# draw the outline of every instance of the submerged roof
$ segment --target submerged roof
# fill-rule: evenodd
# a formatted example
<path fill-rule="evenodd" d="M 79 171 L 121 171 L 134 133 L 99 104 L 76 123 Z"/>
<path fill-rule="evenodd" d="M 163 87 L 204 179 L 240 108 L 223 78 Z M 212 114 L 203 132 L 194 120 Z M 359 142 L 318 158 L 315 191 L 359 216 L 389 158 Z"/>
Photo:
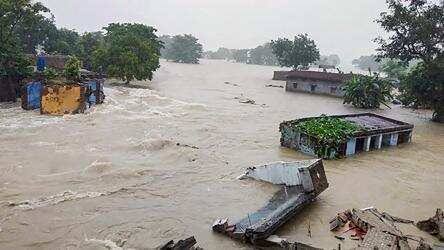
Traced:
<path fill-rule="evenodd" d="M 332 73 L 328 72 L 308 71 L 292 71 L 287 74 L 287 79 L 303 79 L 312 80 L 325 81 L 341 83 L 351 78 L 353 74 Z"/>
<path fill-rule="evenodd" d="M 355 123 L 362 127 L 364 129 L 361 131 L 356 133 L 355 136 L 368 136 L 383 133 L 388 133 L 413 129 L 414 127 L 413 125 L 408 123 L 389 118 L 375 114 L 371 113 L 361 113 L 359 114 L 340 115 L 328 116 L 331 117 L 341 118 Z M 312 119 L 318 118 L 320 117 L 310 117 L 286 122 L 282 124 L 289 123 L 300 122 Z"/>

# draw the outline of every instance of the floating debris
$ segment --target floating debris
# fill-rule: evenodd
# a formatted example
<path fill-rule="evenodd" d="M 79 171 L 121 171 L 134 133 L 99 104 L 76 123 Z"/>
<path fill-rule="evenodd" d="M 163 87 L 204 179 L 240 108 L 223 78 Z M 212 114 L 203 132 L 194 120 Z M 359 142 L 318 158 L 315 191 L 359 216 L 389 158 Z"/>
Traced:
<path fill-rule="evenodd" d="M 197 246 L 196 248 L 195 246 L 197 243 L 196 239 L 193 237 L 188 238 L 183 240 L 180 240 L 176 243 L 172 240 L 168 242 L 168 243 L 161 247 L 157 248 L 159 250 L 201 250 L 203 249 Z"/>
<path fill-rule="evenodd" d="M 240 177 L 242 179 L 247 177 L 269 182 L 276 184 L 288 184 L 288 186 L 284 186 L 271 198 L 267 204 L 256 212 L 250 213 L 243 219 L 234 224 L 229 224 L 229 219 L 222 219 L 216 220 L 212 227 L 213 231 L 227 235 L 235 239 L 254 244 L 258 246 L 267 245 L 268 238 L 279 228 L 298 213 L 304 207 L 309 204 L 322 192 L 329 186 L 325 174 L 322 160 L 315 160 L 313 161 L 303 161 L 287 163 L 283 162 L 273 163 L 257 167 L 249 168 L 244 175 Z"/>
<path fill-rule="evenodd" d="M 227 85 L 230 85 L 238 87 L 239 85 L 235 83 L 231 83 L 226 81 L 227 82 L 223 82 Z"/>
<path fill-rule="evenodd" d="M 283 88 L 285 87 L 281 85 L 277 85 L 269 84 L 267 85 L 264 86 L 266 87 L 270 87 L 279 88 Z"/>
<path fill-rule="evenodd" d="M 425 231 L 432 235 L 436 236 L 440 241 L 444 241 L 444 213 L 442 209 L 437 209 L 436 212 L 435 216 L 430 218 L 427 220 L 419 221 L 416 225 L 420 230 Z"/>

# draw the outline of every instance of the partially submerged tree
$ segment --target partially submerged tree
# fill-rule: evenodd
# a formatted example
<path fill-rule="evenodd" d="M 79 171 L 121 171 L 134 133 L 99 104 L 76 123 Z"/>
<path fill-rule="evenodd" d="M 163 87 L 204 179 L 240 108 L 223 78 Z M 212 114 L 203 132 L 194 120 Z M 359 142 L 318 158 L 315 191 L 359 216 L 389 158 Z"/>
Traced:
<path fill-rule="evenodd" d="M 343 87 L 344 93 L 344 104 L 348 104 L 350 103 L 354 106 L 358 108 L 369 109 L 379 108 L 382 103 L 388 107 L 389 107 L 387 103 L 389 101 L 393 98 L 391 94 L 393 88 L 390 82 L 386 80 L 381 78 L 376 74 L 372 76 L 359 75 L 355 75 L 349 80 L 345 83 Z"/>
<path fill-rule="evenodd" d="M 240 49 L 238 50 L 234 50 L 233 54 L 233 58 L 236 62 L 241 63 L 248 63 L 249 59 L 249 55 L 250 51 L 249 49 Z"/>
<path fill-rule="evenodd" d="M 157 31 L 155 28 L 141 24 L 132 24 L 126 23 L 124 24 L 114 23 L 105 28 L 106 32 L 104 45 L 95 51 L 93 57 L 94 68 L 99 71 L 105 71 L 111 77 L 116 77 L 128 83 L 135 79 L 140 80 L 153 79 L 153 72 L 160 68 L 159 60 L 162 44 L 155 33 Z"/>
<path fill-rule="evenodd" d="M 185 63 L 190 63 L 197 64 L 202 56 L 203 51 L 203 47 L 194 36 L 185 34 L 186 35 L 178 35 L 174 36 L 170 45 L 166 48 L 165 57 L 167 60 L 171 60 L 176 62 Z"/>
<path fill-rule="evenodd" d="M 274 54 L 275 54 L 280 65 L 284 67 L 290 67 L 296 70 L 300 67 L 304 68 L 308 68 L 309 65 L 319 59 L 320 57 L 319 51 L 314 40 L 310 39 L 307 34 L 302 34 L 295 37 L 293 42 L 286 38 L 280 38 L 277 40 L 271 42 L 271 46 Z"/>
<path fill-rule="evenodd" d="M 444 69 L 444 1 L 437 4 L 429 3 L 424 0 L 412 0 L 408 1 L 394 0 L 387 0 L 389 12 L 381 13 L 381 17 L 377 21 L 390 35 L 389 39 L 377 38 L 376 41 L 380 43 L 379 56 L 394 59 L 398 59 L 405 63 L 418 59 L 423 62 L 418 66 L 403 79 L 401 79 L 401 89 L 406 96 L 410 96 L 416 106 L 430 106 L 434 111 L 433 120 L 441 122 L 444 122 L 444 79 L 443 75 Z"/>
<path fill-rule="evenodd" d="M 249 54 L 250 54 L 249 63 L 253 64 L 262 65 L 277 65 L 278 63 L 276 56 L 274 54 L 270 43 L 265 43 L 267 44 L 261 45 L 259 46 L 254 49 L 251 50 Z"/>

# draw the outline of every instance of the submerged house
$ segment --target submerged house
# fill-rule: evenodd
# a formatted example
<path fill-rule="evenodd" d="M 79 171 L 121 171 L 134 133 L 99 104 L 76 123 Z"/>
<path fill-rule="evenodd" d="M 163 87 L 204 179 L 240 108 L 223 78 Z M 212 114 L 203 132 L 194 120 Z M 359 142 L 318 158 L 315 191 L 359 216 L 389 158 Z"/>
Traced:
<path fill-rule="evenodd" d="M 307 133 L 298 129 L 298 124 L 321 117 L 315 117 L 306 118 L 290 121 L 286 121 L 280 124 L 281 142 L 282 146 L 297 150 L 310 155 L 326 158 L 347 157 L 362 152 L 380 149 L 384 147 L 389 147 L 411 142 L 413 130 L 414 126 L 407 123 L 371 113 L 364 113 L 360 114 L 343 115 L 331 116 L 322 116 L 329 118 L 337 118 L 357 125 L 359 128 L 336 148 L 329 148 L 320 155 L 317 150 L 322 147 L 321 139 Z"/>
<path fill-rule="evenodd" d="M 297 92 L 305 92 L 319 94 L 323 94 L 341 97 L 344 95 L 342 87 L 345 81 L 350 80 L 353 74 L 333 73 L 328 72 L 308 71 L 291 71 L 286 76 L 286 91 Z"/>

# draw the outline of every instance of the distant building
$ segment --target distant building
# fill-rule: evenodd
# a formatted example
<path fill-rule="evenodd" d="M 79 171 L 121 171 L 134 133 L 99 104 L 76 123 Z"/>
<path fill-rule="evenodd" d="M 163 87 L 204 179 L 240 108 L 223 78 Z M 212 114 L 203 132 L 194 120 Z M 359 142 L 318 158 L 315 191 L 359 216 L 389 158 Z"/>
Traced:
<path fill-rule="evenodd" d="M 344 95 L 342 88 L 343 83 L 352 77 L 352 74 L 332 73 L 327 72 L 307 71 L 291 71 L 286 76 L 286 91 L 297 92 L 305 92 L 319 94 L 323 94 L 341 97 Z"/>
<path fill-rule="evenodd" d="M 64 67 L 69 58 L 69 56 L 61 55 L 43 55 L 42 58 L 43 56 L 46 66 L 46 67 L 62 70 Z M 32 65 L 36 65 L 37 60 L 37 56 L 32 54 L 28 54 L 27 57 L 31 60 L 32 64 Z"/>

